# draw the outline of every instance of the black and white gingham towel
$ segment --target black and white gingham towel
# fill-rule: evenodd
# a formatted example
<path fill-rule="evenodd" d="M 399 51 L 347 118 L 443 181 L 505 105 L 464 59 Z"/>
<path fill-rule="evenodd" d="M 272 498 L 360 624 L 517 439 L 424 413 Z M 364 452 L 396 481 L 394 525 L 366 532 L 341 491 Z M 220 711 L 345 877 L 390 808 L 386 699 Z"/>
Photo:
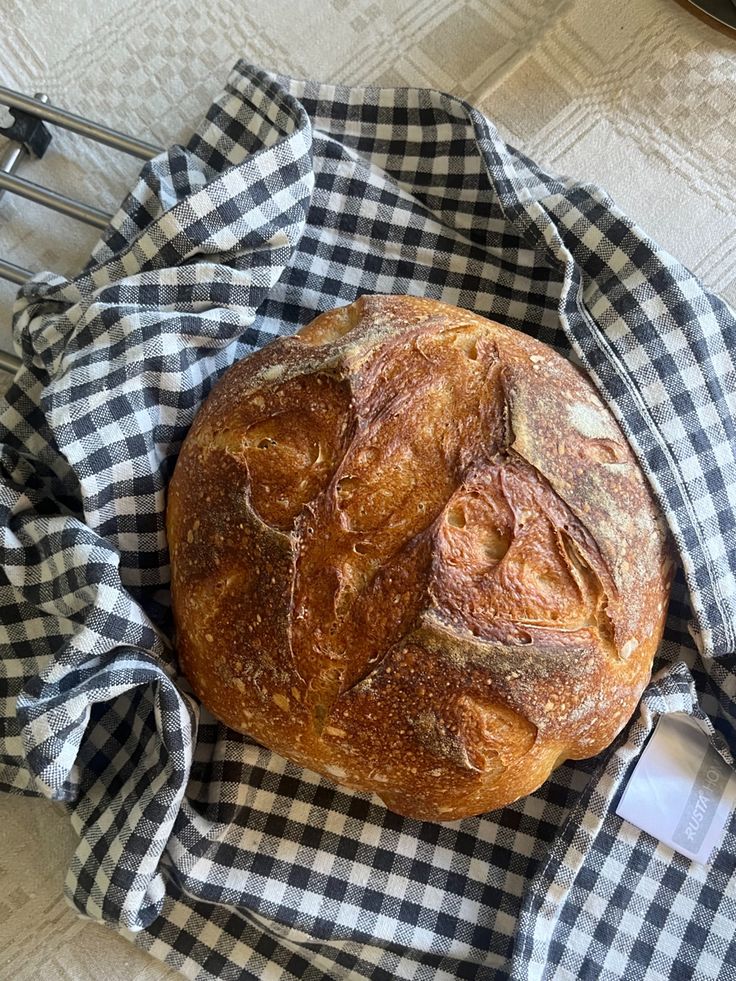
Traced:
<path fill-rule="evenodd" d="M 623 784 L 659 713 L 682 711 L 713 720 L 712 738 L 726 758 L 736 749 L 735 315 L 632 224 L 599 189 L 549 175 L 504 142 L 487 119 L 463 102 L 432 91 L 339 88 L 284 79 L 240 63 L 190 143 L 149 162 L 83 274 L 71 280 L 44 274 L 22 289 L 14 327 L 24 364 L 0 411 L 0 631 L 0 782 L 5 789 L 65 801 L 80 841 L 67 880 L 68 897 L 86 915 L 110 923 L 191 978 L 631 979 L 732 977 L 736 960 L 736 820 L 710 870 L 689 862 L 614 815 Z M 415 293 L 461 305 L 526 331 L 580 359 L 614 410 L 654 487 L 683 558 L 656 676 L 636 717 L 609 751 L 596 760 L 564 765 L 539 792 L 502 811 L 452 824 L 424 824 L 396 817 L 368 796 L 342 791 L 221 726 L 197 706 L 178 675 L 169 642 L 168 561 L 164 531 L 165 490 L 182 439 L 215 379 L 237 358 L 365 292 Z"/>

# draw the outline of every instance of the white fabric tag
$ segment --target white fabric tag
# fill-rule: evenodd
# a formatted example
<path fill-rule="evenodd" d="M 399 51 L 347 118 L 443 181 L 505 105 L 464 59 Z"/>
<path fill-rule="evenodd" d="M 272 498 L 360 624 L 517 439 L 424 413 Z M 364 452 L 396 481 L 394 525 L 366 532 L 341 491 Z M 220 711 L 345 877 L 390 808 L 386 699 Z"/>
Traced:
<path fill-rule="evenodd" d="M 711 746 L 706 733 L 697 721 L 681 712 L 661 716 L 628 782 L 616 811 L 618 815 L 671 847 L 686 857 L 706 865 L 721 841 L 726 824 L 736 804 L 736 773 Z"/>

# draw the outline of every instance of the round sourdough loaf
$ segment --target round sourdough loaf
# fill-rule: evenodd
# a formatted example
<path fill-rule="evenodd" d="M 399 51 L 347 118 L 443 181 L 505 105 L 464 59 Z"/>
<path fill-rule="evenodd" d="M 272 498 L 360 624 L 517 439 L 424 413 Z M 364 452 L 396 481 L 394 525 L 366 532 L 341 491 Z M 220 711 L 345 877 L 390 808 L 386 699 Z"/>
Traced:
<path fill-rule="evenodd" d="M 562 760 L 592 756 L 608 746 L 633 713 L 647 680 L 663 628 L 672 570 L 667 532 L 631 450 L 607 407 L 581 372 L 541 342 L 467 311 L 411 296 L 371 296 L 320 316 L 296 336 L 279 339 L 231 368 L 215 387 L 185 440 L 170 487 L 167 518 L 179 663 L 197 695 L 216 717 L 278 753 L 349 788 L 376 792 L 391 810 L 423 820 L 452 820 L 500 807 L 537 789 Z"/>

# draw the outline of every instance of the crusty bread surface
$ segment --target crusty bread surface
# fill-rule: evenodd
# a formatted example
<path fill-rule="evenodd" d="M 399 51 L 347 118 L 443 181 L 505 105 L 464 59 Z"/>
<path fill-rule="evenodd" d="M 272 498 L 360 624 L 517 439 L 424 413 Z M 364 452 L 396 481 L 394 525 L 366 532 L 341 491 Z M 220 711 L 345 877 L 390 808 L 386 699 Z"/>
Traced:
<path fill-rule="evenodd" d="M 447 821 L 499 808 L 538 788 L 560 761 L 593 756 L 608 746 L 630 717 L 648 680 L 663 628 L 673 564 L 666 529 L 639 467 L 615 419 L 584 374 L 545 344 L 465 310 L 414 297 L 374 296 L 323 314 L 294 337 L 280 338 L 232 367 L 215 386 L 186 438 L 169 489 L 167 520 L 178 658 L 195 692 L 216 717 L 273 750 L 347 787 L 377 793 L 390 809 L 417 819 Z"/>

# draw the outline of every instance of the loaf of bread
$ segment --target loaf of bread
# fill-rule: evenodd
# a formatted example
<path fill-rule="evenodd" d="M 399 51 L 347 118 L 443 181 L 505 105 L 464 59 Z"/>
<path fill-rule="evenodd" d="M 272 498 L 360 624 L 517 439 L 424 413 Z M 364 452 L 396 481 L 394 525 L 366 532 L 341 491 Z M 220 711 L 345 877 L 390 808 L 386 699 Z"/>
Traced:
<path fill-rule="evenodd" d="M 446 304 L 411 297 L 373 296 L 321 315 L 295 337 L 281 338 L 232 367 L 214 388 L 183 445 L 170 487 L 167 515 L 178 658 L 196 694 L 217 718 L 291 760 L 352 789 L 375 792 L 394 812 L 424 820 L 453 820 L 504 806 L 539 787 L 561 761 L 595 755 L 608 746 L 633 713 L 648 679 L 663 627 L 673 566 L 666 529 L 622 431 L 586 376 L 552 349 L 523 334 Z"/>

